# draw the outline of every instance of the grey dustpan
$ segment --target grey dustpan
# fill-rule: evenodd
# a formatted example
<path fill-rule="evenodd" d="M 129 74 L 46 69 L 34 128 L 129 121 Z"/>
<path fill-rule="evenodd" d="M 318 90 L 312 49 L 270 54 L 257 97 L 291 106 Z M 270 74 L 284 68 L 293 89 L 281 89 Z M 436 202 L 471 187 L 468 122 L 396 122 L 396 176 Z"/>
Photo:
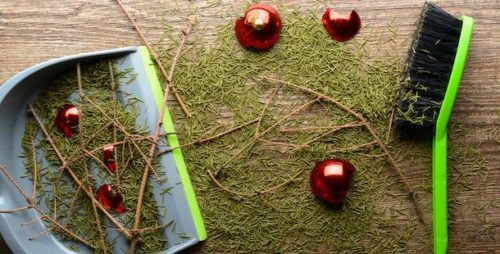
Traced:
<path fill-rule="evenodd" d="M 128 47 L 63 57 L 35 65 L 15 75 L 0 87 L 0 165 L 3 165 L 27 193 L 31 193 L 31 181 L 20 177 L 25 174 L 26 170 L 22 153 L 21 141 L 24 134 L 26 122 L 29 116 L 26 111 L 27 103 L 33 100 L 41 90 L 46 88 L 46 81 L 75 66 L 77 62 L 90 62 L 105 58 L 117 58 L 118 70 L 133 69 L 137 76 L 129 85 L 123 86 L 121 90 L 140 99 L 139 107 L 140 114 L 137 120 L 138 124 L 148 126 L 150 133 L 154 133 L 154 127 L 157 121 L 162 92 L 153 64 L 146 47 Z M 176 231 L 164 230 L 165 237 L 168 241 L 166 248 L 162 253 L 175 253 L 206 239 L 206 234 L 201 215 L 180 148 L 161 156 L 162 169 L 167 177 L 167 181 L 161 185 L 152 182 L 155 199 L 161 203 L 160 190 L 166 186 L 172 187 L 170 194 L 164 196 L 164 201 L 167 208 L 166 216 L 162 217 L 160 223 L 164 223 L 174 220 L 176 225 Z M 45 229 L 45 225 L 39 221 L 28 226 L 20 225 L 38 217 L 34 209 L 19 212 L 10 214 L 0 214 L 0 232 L 11 249 L 15 253 L 74 253 L 66 247 L 69 243 L 61 242 L 51 234 L 29 241 L 29 237 Z M 26 202 L 4 175 L 0 173 L 0 210 L 7 210 L 25 206 Z M 175 133 L 170 116 L 167 110 L 164 120 L 164 132 Z M 179 147 L 176 135 L 168 135 L 167 140 L 170 147 Z M 115 253 L 128 249 L 125 240 L 116 242 Z M 79 253 L 90 253 L 89 249 L 82 247 Z M 183 233 L 181 238 L 178 233 Z"/>

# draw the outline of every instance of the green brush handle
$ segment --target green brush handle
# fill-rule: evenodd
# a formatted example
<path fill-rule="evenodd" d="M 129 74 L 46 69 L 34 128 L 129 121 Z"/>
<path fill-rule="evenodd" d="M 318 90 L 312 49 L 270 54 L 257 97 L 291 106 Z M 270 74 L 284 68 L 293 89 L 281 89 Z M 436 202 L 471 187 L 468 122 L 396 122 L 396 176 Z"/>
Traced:
<path fill-rule="evenodd" d="M 434 254 L 443 254 L 447 252 L 448 234 L 447 211 L 447 127 L 460 82 L 465 65 L 470 42 L 474 25 L 474 20 L 470 17 L 466 16 L 462 16 L 462 28 L 456 55 L 445 96 L 441 106 L 437 121 L 435 135 L 433 139 L 433 222 L 434 244 Z"/>

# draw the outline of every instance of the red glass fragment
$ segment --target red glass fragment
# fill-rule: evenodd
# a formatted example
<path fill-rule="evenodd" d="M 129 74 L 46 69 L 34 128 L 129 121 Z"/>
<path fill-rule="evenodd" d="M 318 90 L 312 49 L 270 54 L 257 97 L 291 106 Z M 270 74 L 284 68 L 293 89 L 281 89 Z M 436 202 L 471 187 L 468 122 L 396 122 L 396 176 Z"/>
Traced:
<path fill-rule="evenodd" d="M 275 45 L 279 38 L 282 26 L 282 21 L 276 9 L 268 5 L 262 4 L 252 4 L 247 10 L 244 17 L 237 19 L 235 23 L 235 32 L 238 40 L 242 46 L 260 51 L 268 50 Z"/>
<path fill-rule="evenodd" d="M 310 183 L 313 193 L 320 198 L 337 208 L 341 208 L 343 206 L 345 197 L 351 180 L 355 171 L 354 165 L 344 160 L 338 159 L 328 159 L 317 163 L 310 176 Z"/>
<path fill-rule="evenodd" d="M 102 204 L 104 208 L 109 209 L 113 209 L 118 213 L 122 213 L 126 211 L 127 210 L 124 205 L 122 196 L 120 193 L 112 191 L 112 186 L 108 184 L 104 184 L 98 189 L 96 193 L 98 201 Z"/>
<path fill-rule="evenodd" d="M 114 157 L 115 146 L 111 145 L 103 148 L 103 160 L 106 165 L 109 172 L 112 173 L 116 170 L 117 166 Z"/>
<path fill-rule="evenodd" d="M 70 138 L 73 136 L 74 131 L 73 129 L 78 125 L 80 117 L 80 111 L 74 106 L 70 104 L 66 104 L 60 109 L 59 110 L 55 120 L 55 125 L 58 129 L 64 133 L 65 137 Z"/>
<path fill-rule="evenodd" d="M 341 15 L 335 12 L 331 8 L 327 8 L 323 16 L 322 21 L 325 28 L 333 39 L 339 42 L 343 42 L 352 39 L 359 31 L 361 27 L 361 21 L 359 16 L 356 11 L 352 10 L 349 14 L 345 15 Z"/>

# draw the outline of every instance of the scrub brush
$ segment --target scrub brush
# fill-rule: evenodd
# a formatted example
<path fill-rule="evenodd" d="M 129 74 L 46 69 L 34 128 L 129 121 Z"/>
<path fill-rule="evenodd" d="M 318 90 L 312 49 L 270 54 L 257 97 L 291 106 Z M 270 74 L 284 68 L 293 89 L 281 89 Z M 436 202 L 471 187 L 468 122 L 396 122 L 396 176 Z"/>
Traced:
<path fill-rule="evenodd" d="M 410 48 L 406 66 L 401 82 L 401 88 L 398 94 L 398 100 L 393 121 L 393 129 L 403 137 L 422 137 L 422 135 L 433 137 L 432 175 L 433 189 L 433 223 L 434 253 L 439 254 L 446 253 L 448 241 L 447 203 L 447 126 L 465 65 L 474 24 L 474 20 L 469 16 L 454 17 L 432 3 L 425 3 L 413 42 Z"/>

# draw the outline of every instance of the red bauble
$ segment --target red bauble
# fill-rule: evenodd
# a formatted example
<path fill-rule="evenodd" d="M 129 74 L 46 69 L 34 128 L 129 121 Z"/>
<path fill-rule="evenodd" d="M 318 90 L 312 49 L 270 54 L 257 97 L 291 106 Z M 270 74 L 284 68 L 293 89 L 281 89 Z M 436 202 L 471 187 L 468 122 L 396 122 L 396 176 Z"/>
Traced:
<path fill-rule="evenodd" d="M 282 26 L 282 21 L 277 11 L 273 7 L 263 4 L 253 4 L 248 9 L 243 17 L 236 20 L 235 25 L 235 30 L 236 36 L 241 45 L 247 48 L 251 48 L 260 51 L 267 50 L 274 46 L 279 39 Z"/>
<path fill-rule="evenodd" d="M 118 213 L 122 213 L 126 211 L 127 210 L 125 207 L 123 203 L 123 199 L 120 193 L 116 192 L 117 193 L 113 193 L 112 188 L 112 186 L 108 184 L 104 184 L 98 189 L 96 193 L 98 201 L 102 204 L 104 208 L 109 209 L 113 209 Z"/>
<path fill-rule="evenodd" d="M 328 159 L 317 163 L 310 176 L 310 183 L 313 193 L 323 200 L 336 207 L 342 207 L 344 203 L 344 199 L 346 195 L 351 180 L 355 171 L 354 165 L 344 160 L 336 159 Z"/>
<path fill-rule="evenodd" d="M 65 104 L 58 112 L 58 113 L 55 120 L 55 124 L 58 129 L 64 133 L 65 137 L 70 138 L 73 136 L 73 129 L 78 125 L 80 117 L 80 111 L 74 106 L 70 104 Z"/>
<path fill-rule="evenodd" d="M 352 11 L 347 15 L 341 15 L 335 12 L 331 9 L 327 8 L 323 16 L 322 21 L 326 29 L 332 38 L 340 42 L 346 41 L 352 39 L 359 31 L 361 27 L 361 21 L 359 16 L 356 11 Z"/>
<path fill-rule="evenodd" d="M 109 172 L 112 173 L 116 170 L 117 167 L 116 162 L 114 159 L 114 156 L 115 146 L 111 145 L 103 148 L 103 160 Z"/>

